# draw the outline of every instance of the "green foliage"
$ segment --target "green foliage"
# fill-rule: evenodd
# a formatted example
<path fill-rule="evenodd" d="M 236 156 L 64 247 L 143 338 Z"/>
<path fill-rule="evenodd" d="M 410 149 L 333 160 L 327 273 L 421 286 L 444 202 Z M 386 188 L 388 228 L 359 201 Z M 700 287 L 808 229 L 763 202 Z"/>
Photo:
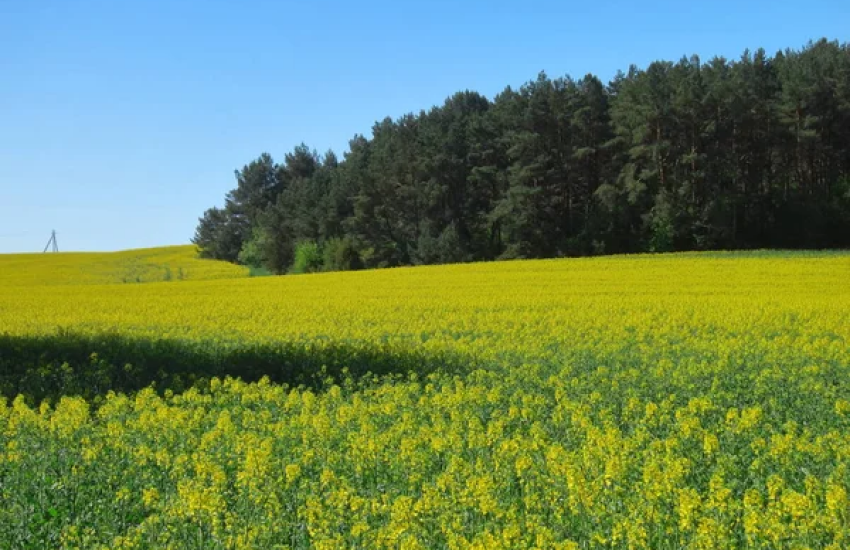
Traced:
<path fill-rule="evenodd" d="M 255 228 L 250 239 L 244 242 L 241 250 L 238 256 L 239 263 L 255 268 L 264 266 L 267 262 L 265 252 L 268 245 L 266 236 L 266 232 L 259 228 Z"/>
<path fill-rule="evenodd" d="M 675 230 L 673 216 L 672 208 L 669 201 L 663 192 L 656 198 L 655 205 L 649 215 L 650 235 L 649 245 L 648 247 L 650 252 L 668 252 L 674 249 Z"/>
<path fill-rule="evenodd" d="M 323 256 L 321 247 L 314 241 L 307 240 L 301 242 L 296 245 L 293 265 L 289 272 L 295 274 L 312 273 L 321 271 L 323 264 Z"/>
<path fill-rule="evenodd" d="M 465 256 L 463 252 L 463 247 L 459 233 L 454 224 L 451 224 L 443 230 L 437 240 L 436 250 L 438 263 L 457 263 L 465 260 Z"/>
<path fill-rule="evenodd" d="M 349 237 L 342 238 L 333 238 L 324 243 L 322 250 L 322 271 L 344 271 L 360 269 L 362 265 L 361 259 L 355 246 Z"/>
<path fill-rule="evenodd" d="M 224 260 L 232 262 L 236 261 L 245 236 L 245 230 L 227 209 L 209 208 L 200 219 L 192 243 L 199 247 L 201 257 L 206 258 Z"/>

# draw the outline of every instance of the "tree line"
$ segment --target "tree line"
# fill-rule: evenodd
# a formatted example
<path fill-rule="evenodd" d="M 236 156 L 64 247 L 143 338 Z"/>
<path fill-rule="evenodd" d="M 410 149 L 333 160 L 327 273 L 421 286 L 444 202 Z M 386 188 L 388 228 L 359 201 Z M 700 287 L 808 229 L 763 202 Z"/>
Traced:
<path fill-rule="evenodd" d="M 737 61 L 716 57 L 705 63 L 695 56 L 674 62 L 658 61 L 643 69 L 632 66 L 605 85 L 596 76 L 551 78 L 544 73 L 515 90 L 509 86 L 491 100 L 473 91 L 456 92 L 440 106 L 375 123 L 370 137 L 356 134 L 342 160 L 330 150 L 322 156 L 302 143 L 278 163 L 266 152 L 236 172 L 236 187 L 226 195 L 224 207 L 209 208 L 199 220 L 194 240 L 204 256 L 263 267 L 278 273 L 518 258 L 535 258 L 652 251 L 770 248 L 833 248 L 850 246 L 850 45 L 822 39 L 799 50 L 745 52 Z"/>

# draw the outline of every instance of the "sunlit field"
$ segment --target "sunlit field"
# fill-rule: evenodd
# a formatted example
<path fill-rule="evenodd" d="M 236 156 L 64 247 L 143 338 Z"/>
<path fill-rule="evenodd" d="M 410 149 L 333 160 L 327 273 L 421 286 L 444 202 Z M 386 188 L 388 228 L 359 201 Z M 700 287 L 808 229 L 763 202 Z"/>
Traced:
<path fill-rule="evenodd" d="M 676 254 L 471 264 L 246 279 L 246 269 L 197 259 L 188 247 L 116 254 L 110 264 L 103 255 L 0 256 L 0 418 L 0 548 L 565 548 L 848 548 L 850 537 L 850 254 L 772 252 Z"/>
<path fill-rule="evenodd" d="M 223 262 L 215 262 L 198 259 L 196 246 L 187 245 L 104 253 L 16 254 L 0 254 L 0 286 L 73 285 L 128 283 L 181 280 L 217 279 L 243 277 L 249 275 L 246 268 Z"/>

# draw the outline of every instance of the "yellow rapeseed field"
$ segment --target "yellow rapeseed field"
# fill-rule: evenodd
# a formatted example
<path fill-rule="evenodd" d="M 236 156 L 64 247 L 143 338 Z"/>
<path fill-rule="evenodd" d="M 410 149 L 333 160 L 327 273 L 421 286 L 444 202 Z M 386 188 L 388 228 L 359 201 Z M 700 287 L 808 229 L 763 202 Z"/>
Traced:
<path fill-rule="evenodd" d="M 227 263 L 202 260 L 198 258 L 196 247 L 191 245 L 174 246 L 106 253 L 16 254 L 0 254 L 0 286 L 69 285 L 127 283 L 137 283 L 159 281 L 215 279 L 245 277 L 249 273 L 246 268 Z"/>
<path fill-rule="evenodd" d="M 62 286 L 42 273 L 27 283 L 27 260 L 0 261 L 0 377 L 8 394 L 0 402 L 0 548 L 352 548 L 433 549 L 849 548 L 850 529 L 850 254 L 759 252 L 663 255 L 491 263 L 278 277 L 124 284 L 120 275 L 91 274 L 78 264 L 80 284 L 74 285 L 71 267 L 61 271 Z M 305 360 L 317 379 L 293 376 Z M 153 381 L 158 384 L 137 392 L 124 390 Z"/>

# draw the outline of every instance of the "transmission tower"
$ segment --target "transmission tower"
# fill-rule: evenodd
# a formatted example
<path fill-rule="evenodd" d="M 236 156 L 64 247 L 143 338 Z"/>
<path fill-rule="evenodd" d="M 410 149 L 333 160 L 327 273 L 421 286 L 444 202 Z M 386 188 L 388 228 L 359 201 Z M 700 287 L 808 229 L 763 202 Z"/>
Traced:
<path fill-rule="evenodd" d="M 58 244 L 56 238 L 56 231 L 52 230 L 51 236 L 44 249 L 43 253 L 46 253 L 50 248 L 53 253 L 59 252 Z"/>

